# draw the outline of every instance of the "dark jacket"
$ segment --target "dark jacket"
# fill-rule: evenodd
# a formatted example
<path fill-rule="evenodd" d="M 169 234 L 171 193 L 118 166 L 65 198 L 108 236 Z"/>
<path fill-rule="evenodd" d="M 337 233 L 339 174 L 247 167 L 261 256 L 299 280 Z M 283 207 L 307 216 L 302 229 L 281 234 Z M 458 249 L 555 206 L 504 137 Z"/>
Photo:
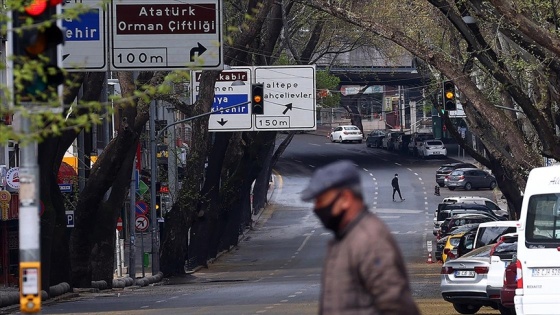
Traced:
<path fill-rule="evenodd" d="M 351 314 L 355 315 L 364 314 L 392 314 L 413 315 L 420 314 L 413 300 L 408 281 L 403 258 L 395 241 L 387 227 L 373 214 L 365 209 L 342 233 L 329 243 L 328 250 L 323 272 L 322 287 L 320 306 L 320 314 Z"/>
<path fill-rule="evenodd" d="M 395 176 L 392 180 L 392 182 L 391 183 L 393 188 L 398 189 L 399 189 L 399 186 L 398 177 Z"/>

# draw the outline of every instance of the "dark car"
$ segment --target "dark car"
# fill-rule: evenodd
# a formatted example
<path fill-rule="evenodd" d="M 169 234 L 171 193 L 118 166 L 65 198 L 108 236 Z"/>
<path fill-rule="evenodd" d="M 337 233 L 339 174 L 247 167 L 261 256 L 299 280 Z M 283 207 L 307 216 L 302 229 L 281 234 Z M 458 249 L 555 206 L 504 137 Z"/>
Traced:
<path fill-rule="evenodd" d="M 492 221 L 496 221 L 496 219 L 492 217 L 486 215 L 480 214 L 458 214 L 448 218 L 443 222 L 440 226 L 439 236 L 445 236 L 455 232 L 454 231 L 453 228 L 469 224 L 481 223 L 486 222 Z"/>
<path fill-rule="evenodd" d="M 476 166 L 472 164 L 468 163 L 465 163 L 459 162 L 457 163 L 453 163 L 445 164 L 441 165 L 439 169 L 437 170 L 436 171 L 436 182 L 440 187 L 444 187 L 445 185 L 444 181 L 446 176 L 450 174 L 453 171 L 460 168 L 476 168 Z"/>
<path fill-rule="evenodd" d="M 384 130 L 373 130 L 367 135 L 366 142 L 366 146 L 369 147 L 381 147 L 382 145 L 383 138 L 384 138 L 386 134 Z"/>
<path fill-rule="evenodd" d="M 450 190 L 454 190 L 457 188 L 463 188 L 467 190 L 482 188 L 494 189 L 497 185 L 495 177 L 489 173 L 485 171 L 474 168 L 461 168 L 453 171 L 449 174 L 447 182 L 447 186 Z"/>

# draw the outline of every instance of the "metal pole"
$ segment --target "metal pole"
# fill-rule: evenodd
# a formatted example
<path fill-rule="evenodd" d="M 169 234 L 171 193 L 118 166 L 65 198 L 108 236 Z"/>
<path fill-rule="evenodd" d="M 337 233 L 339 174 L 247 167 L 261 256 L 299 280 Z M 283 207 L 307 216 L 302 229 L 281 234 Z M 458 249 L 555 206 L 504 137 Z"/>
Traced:
<path fill-rule="evenodd" d="M 136 279 L 135 262 L 135 240 L 136 236 L 135 231 L 135 225 L 136 217 L 135 213 L 136 193 L 136 170 L 133 166 L 132 171 L 130 189 L 130 199 L 129 222 L 129 231 L 130 235 L 129 246 L 129 263 L 128 274 L 132 279 Z"/>
<path fill-rule="evenodd" d="M 19 173 L 20 183 L 19 196 L 20 200 L 19 215 L 19 225 L 20 291 L 20 310 L 24 313 L 41 311 L 41 270 L 40 247 L 40 201 L 39 193 L 40 189 L 39 174 L 39 167 L 37 163 L 37 144 L 34 140 L 33 142 L 25 143 L 21 148 L 21 167 Z M 21 124 L 23 134 L 31 134 L 31 119 L 22 115 Z"/>
<path fill-rule="evenodd" d="M 159 273 L 159 237 L 157 220 L 156 209 L 156 183 L 158 180 L 156 148 L 155 120 L 156 110 L 156 104 L 154 100 L 150 104 L 149 130 L 150 142 L 150 165 L 151 169 L 150 192 L 150 217 L 151 225 L 152 247 L 151 251 L 152 253 L 152 275 Z"/>

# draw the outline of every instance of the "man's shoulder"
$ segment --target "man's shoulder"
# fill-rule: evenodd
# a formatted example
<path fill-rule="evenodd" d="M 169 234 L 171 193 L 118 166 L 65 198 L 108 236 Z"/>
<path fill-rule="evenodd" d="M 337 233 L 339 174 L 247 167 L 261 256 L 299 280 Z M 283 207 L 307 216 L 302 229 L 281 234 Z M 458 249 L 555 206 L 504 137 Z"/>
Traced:
<path fill-rule="evenodd" d="M 390 232 L 384 223 L 373 213 L 366 211 L 362 219 L 358 224 L 356 230 L 358 238 L 360 235 L 369 239 L 369 237 L 373 235 L 390 234 Z"/>

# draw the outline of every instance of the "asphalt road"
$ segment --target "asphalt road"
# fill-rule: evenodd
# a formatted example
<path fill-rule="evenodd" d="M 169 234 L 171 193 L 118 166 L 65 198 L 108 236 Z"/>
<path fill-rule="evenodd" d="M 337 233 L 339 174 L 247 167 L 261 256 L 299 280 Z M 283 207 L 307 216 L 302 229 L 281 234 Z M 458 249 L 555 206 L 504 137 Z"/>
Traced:
<path fill-rule="evenodd" d="M 223 255 L 208 268 L 183 277 L 173 278 L 155 286 L 98 293 L 83 294 L 78 298 L 67 301 L 44 305 L 42 314 L 316 314 L 320 289 L 320 274 L 326 243 L 332 236 L 312 214 L 311 204 L 300 201 L 300 193 L 307 183 L 314 169 L 339 159 L 352 159 L 361 169 L 366 201 L 371 211 L 376 213 L 389 226 L 401 249 L 410 275 L 411 285 L 415 299 L 424 314 L 457 314 L 449 303 L 442 300 L 439 293 L 439 277 L 440 265 L 426 263 L 428 253 L 426 242 L 433 241 L 432 230 L 433 211 L 443 197 L 455 195 L 478 195 L 492 198 L 492 192 L 487 190 L 471 192 L 441 190 L 441 196 L 434 196 L 435 171 L 446 159 L 422 160 L 378 149 L 368 148 L 363 144 L 332 144 L 324 137 L 308 134 L 296 136 L 276 167 L 277 174 L 276 189 L 272 197 L 271 204 L 261 216 L 253 231 L 248 232 L 237 248 Z M 399 174 L 401 190 L 406 201 L 392 202 L 390 182 L 395 173 Z M 478 314 L 500 314 L 489 308 L 483 308 Z"/>

